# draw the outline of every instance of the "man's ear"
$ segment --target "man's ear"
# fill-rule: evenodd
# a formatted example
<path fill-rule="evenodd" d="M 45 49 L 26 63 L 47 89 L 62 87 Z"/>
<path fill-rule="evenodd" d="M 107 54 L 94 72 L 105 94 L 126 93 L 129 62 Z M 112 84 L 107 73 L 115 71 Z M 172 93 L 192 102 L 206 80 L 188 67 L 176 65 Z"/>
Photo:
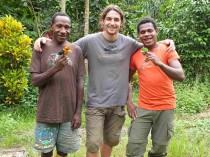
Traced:
<path fill-rule="evenodd" d="M 158 28 L 156 29 L 157 35 L 159 33 L 159 29 Z"/>
<path fill-rule="evenodd" d="M 138 37 L 138 41 L 142 43 L 141 39 Z"/>
<path fill-rule="evenodd" d="M 100 21 L 100 25 L 103 30 L 104 25 L 104 21 L 103 19 Z"/>

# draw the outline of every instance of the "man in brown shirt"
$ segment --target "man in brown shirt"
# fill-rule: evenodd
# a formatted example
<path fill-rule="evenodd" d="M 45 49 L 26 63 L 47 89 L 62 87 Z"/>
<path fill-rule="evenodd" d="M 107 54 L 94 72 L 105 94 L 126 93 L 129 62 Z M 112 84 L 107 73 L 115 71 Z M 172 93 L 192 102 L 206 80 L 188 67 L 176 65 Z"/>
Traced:
<path fill-rule="evenodd" d="M 81 124 L 81 109 L 84 93 L 84 85 L 83 78 L 85 71 L 82 52 L 80 48 L 74 44 L 72 44 L 67 41 L 69 36 L 71 27 L 70 26 L 71 22 L 69 17 L 67 14 L 59 12 L 55 14 L 52 18 L 51 28 L 53 32 L 53 40 L 42 46 L 42 53 L 35 51 L 33 52 L 30 69 L 32 76 L 32 84 L 39 88 L 39 96 L 37 108 L 35 139 L 34 148 L 41 152 L 41 157 L 52 157 L 54 147 L 56 147 L 58 156 L 67 156 L 67 153 L 73 152 L 79 149 L 78 132 L 77 128 L 79 128 Z"/>

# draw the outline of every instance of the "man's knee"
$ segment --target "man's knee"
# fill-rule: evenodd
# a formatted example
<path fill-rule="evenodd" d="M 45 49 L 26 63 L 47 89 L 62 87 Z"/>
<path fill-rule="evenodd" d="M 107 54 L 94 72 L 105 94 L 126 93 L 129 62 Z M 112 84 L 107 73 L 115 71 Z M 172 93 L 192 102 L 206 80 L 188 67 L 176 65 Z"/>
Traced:
<path fill-rule="evenodd" d="M 92 139 L 87 139 L 86 145 L 86 149 L 90 152 L 93 153 L 97 152 L 100 148 L 102 144 L 102 139 L 98 139 L 90 138 Z"/>
<path fill-rule="evenodd" d="M 93 144 L 91 145 L 87 145 L 86 148 L 88 152 L 94 153 L 98 151 L 99 151 L 100 146 L 97 145 L 97 144 Z"/>
<path fill-rule="evenodd" d="M 119 144 L 120 140 L 120 136 L 112 135 L 114 136 L 106 136 L 104 139 L 104 143 L 110 146 L 111 147 L 117 146 Z"/>

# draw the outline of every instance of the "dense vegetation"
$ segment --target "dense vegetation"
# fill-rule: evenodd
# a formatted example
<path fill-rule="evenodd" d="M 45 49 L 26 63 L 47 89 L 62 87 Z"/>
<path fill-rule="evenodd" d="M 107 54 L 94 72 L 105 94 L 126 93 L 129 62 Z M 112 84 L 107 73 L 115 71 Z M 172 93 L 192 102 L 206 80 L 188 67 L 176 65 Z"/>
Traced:
<path fill-rule="evenodd" d="M 0 64 L 1 69 L 0 76 L 0 87 L 1 91 L 0 98 L 0 103 L 5 102 L 6 104 L 13 105 L 19 103 L 21 99 L 24 94 L 28 84 L 28 80 L 26 77 L 28 74 L 27 70 L 31 59 L 31 38 L 23 33 L 23 28 L 22 24 L 10 16 L 6 16 L 1 19 L 0 24 L 0 57 L 1 55 Z"/>
<path fill-rule="evenodd" d="M 126 24 L 121 33 L 137 39 L 136 26 L 141 17 L 149 16 L 153 17 L 157 21 L 159 29 L 159 40 L 169 38 L 174 40 L 186 75 L 186 81 L 183 83 L 175 83 L 177 98 L 177 125 L 176 129 L 177 133 L 175 137 L 172 141 L 169 154 L 174 157 L 191 156 L 205 156 L 210 146 L 209 139 L 207 136 L 210 130 L 209 118 L 205 119 L 196 119 L 183 118 L 183 114 L 195 114 L 204 111 L 210 106 L 210 32 L 210 4 L 209 0 L 123 0 L 95 0 L 90 2 L 90 28 L 89 33 L 98 32 L 100 28 L 98 24 L 98 18 L 101 10 L 107 5 L 112 3 L 119 5 L 124 12 L 126 17 Z M 40 36 L 44 36 L 49 30 L 51 16 L 56 12 L 60 10 L 59 0 L 1 0 L 0 3 L 0 63 L 1 68 L 0 75 L 0 148 L 19 147 L 25 145 L 30 156 L 35 156 L 30 148 L 33 139 L 33 135 L 34 118 L 36 110 L 36 105 L 38 90 L 30 85 L 30 77 L 27 73 L 28 67 L 28 61 L 32 47 L 31 40 L 34 40 Z M 84 21 L 85 7 L 84 0 L 67 0 L 66 4 L 67 12 L 70 16 L 72 21 L 72 31 L 69 41 L 73 42 L 84 35 Z M 2 23 L 7 16 L 16 22 L 3 27 Z M 124 149 L 127 139 L 123 139 L 124 143 L 116 149 Z M 15 24 L 22 27 L 15 31 L 11 29 Z M 137 86 L 137 76 L 134 80 L 134 86 Z M 6 32 L 12 30 L 8 36 L 4 36 Z M 14 57 L 15 52 L 22 57 Z M 136 95 L 138 93 L 137 89 L 134 89 Z M 125 124 L 129 126 L 129 119 Z M 133 97 L 137 100 L 137 95 Z M 183 155 L 178 153 L 183 151 Z M 199 143 L 198 147 L 195 146 Z"/>
<path fill-rule="evenodd" d="M 119 5 L 124 12 L 127 20 L 126 25 L 122 32 L 123 33 L 132 37 L 137 38 L 136 31 L 136 26 L 141 17 L 148 16 L 154 17 L 159 26 L 159 39 L 171 38 L 175 41 L 177 49 L 182 59 L 182 63 L 187 75 L 195 77 L 198 74 L 203 74 L 205 73 L 209 75 L 210 69 L 209 67 L 210 63 L 210 40 L 210 21 L 209 23 L 210 15 L 210 4 L 209 0 L 140 0 L 142 1 L 134 0 L 120 0 L 122 1 L 114 0 L 106 0 L 102 1 L 96 0 L 90 2 L 90 28 L 89 32 L 91 33 L 99 31 L 98 19 L 101 9 L 107 5 L 113 3 Z M 0 3 L 0 17 L 6 16 L 4 14 L 9 14 L 18 20 L 21 21 L 26 28 L 25 33 L 34 39 L 45 34 L 48 30 L 51 17 L 55 12 L 60 10 L 59 0 L 23 0 L 19 1 L 11 0 L 12 1 L 2 0 Z M 84 35 L 84 15 L 85 7 L 84 0 L 67 0 L 66 5 L 66 9 L 72 20 L 72 33 L 69 40 L 73 42 Z"/>

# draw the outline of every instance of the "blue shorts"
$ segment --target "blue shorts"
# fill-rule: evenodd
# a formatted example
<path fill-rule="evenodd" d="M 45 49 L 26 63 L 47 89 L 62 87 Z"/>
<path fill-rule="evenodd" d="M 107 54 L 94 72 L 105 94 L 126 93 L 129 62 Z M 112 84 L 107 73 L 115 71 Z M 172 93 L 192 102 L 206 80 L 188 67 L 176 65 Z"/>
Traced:
<path fill-rule="evenodd" d="M 56 146 L 57 151 L 59 151 L 65 153 L 70 153 L 74 152 L 78 150 L 80 145 L 79 142 L 78 133 L 78 129 L 72 129 L 71 124 L 70 122 L 64 123 L 58 123 L 54 124 L 48 123 L 40 123 L 38 122 L 36 123 L 35 134 L 34 149 L 43 153 L 46 153 L 51 152 Z"/>

